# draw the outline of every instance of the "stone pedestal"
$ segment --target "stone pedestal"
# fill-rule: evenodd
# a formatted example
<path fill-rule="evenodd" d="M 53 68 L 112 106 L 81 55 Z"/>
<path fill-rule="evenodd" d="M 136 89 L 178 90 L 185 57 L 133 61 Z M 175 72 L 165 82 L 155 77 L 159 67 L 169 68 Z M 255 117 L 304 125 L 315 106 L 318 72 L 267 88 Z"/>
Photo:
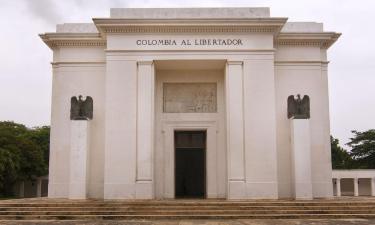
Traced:
<path fill-rule="evenodd" d="M 291 154 L 292 158 L 292 176 L 294 196 L 297 199 L 312 199 L 312 188 L 311 165 L 311 155 L 310 132 L 310 128 L 309 119 L 298 119 L 290 118 L 291 126 L 291 142 L 292 150 Z"/>
<path fill-rule="evenodd" d="M 70 163 L 69 186 L 69 199 L 87 199 L 88 170 L 89 154 L 89 126 L 90 122 L 86 120 L 71 120 L 71 126 L 70 149 Z"/>

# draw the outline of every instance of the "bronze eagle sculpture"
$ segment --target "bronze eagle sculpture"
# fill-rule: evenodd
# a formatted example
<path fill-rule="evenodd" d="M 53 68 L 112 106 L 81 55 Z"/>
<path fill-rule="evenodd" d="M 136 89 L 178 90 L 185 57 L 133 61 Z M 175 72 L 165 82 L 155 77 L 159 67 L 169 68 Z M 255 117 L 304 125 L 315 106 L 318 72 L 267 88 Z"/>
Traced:
<path fill-rule="evenodd" d="M 92 120 L 93 118 L 93 101 L 92 97 L 88 96 L 87 96 L 85 100 L 82 99 L 82 95 L 79 95 L 78 98 L 75 96 L 71 97 L 71 102 L 70 119 L 73 120 Z"/>
<path fill-rule="evenodd" d="M 288 111 L 287 115 L 288 119 L 292 118 L 293 117 L 295 119 L 309 119 L 310 117 L 310 99 L 308 95 L 304 95 L 303 99 L 302 100 L 300 94 L 298 94 L 296 99 L 293 94 L 289 96 L 287 101 L 288 103 Z"/>

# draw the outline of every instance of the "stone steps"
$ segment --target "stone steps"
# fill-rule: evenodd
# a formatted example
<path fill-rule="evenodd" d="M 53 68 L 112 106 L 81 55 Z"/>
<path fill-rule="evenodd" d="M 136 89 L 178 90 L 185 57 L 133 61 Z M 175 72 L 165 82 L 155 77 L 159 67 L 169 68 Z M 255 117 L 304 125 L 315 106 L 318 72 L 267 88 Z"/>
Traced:
<path fill-rule="evenodd" d="M 223 210 L 223 207 L 202 207 L 198 208 L 192 207 L 191 208 L 173 207 L 168 208 L 162 207 L 145 208 L 137 207 L 138 208 L 130 207 L 77 207 L 3 207 L 5 208 L 0 208 L 0 212 L 13 211 L 19 211 L 23 212 L 32 211 L 83 211 L 81 210 L 90 211 L 131 211 L 129 210 L 138 211 L 142 211 L 167 210 L 180 210 L 191 211 L 214 210 Z M 353 207 L 349 206 L 338 206 L 334 207 L 330 206 L 329 207 L 323 206 L 302 206 L 304 207 L 297 206 L 293 207 L 289 206 L 285 207 L 275 206 L 270 207 L 244 206 L 242 207 L 225 207 L 225 210 L 239 210 L 243 211 L 254 210 L 276 210 L 280 209 L 285 210 L 341 210 L 375 210 L 375 207 L 371 206 L 357 206 Z"/>
<path fill-rule="evenodd" d="M 370 200 L 362 201 L 315 200 L 311 201 L 287 201 L 283 200 L 245 201 L 207 200 L 179 200 L 125 201 L 111 201 L 89 200 L 82 201 L 57 199 L 0 201 L 0 220 L 135 220 L 140 219 L 144 220 L 195 219 L 349 219 L 353 218 L 364 219 L 375 219 L 375 199 L 368 198 Z"/>
<path fill-rule="evenodd" d="M 206 215 L 175 215 L 171 214 L 169 215 L 6 215 L 0 216 L 0 221 L 19 220 L 29 220 L 27 221 L 36 220 L 102 220 L 182 220 L 197 219 L 195 220 L 204 219 L 270 219 L 354 219 L 375 219 L 375 214 L 248 214 L 244 215 L 232 214 L 224 215 L 220 214 Z"/>
<path fill-rule="evenodd" d="M 0 208 L 9 207 L 21 207 L 19 208 L 26 207 L 83 207 L 81 206 L 90 207 L 151 207 L 188 207 L 186 208 L 195 207 L 278 207 L 282 206 L 283 207 L 287 206 L 296 207 L 311 207 L 315 206 L 320 207 L 324 206 L 327 207 L 333 207 L 352 206 L 350 207 L 359 206 L 363 206 L 363 205 L 375 207 L 374 203 L 348 203 L 345 202 L 341 203 L 330 203 L 326 204 L 312 203 L 290 203 L 264 204 L 251 203 L 235 204 L 214 204 L 216 205 L 210 204 L 205 205 L 195 204 L 188 204 L 190 205 L 182 204 L 133 204 L 126 202 L 122 203 L 116 204 L 111 203 L 99 204 L 85 204 L 87 203 L 75 204 L 56 203 L 52 204 L 22 204 L 16 203 L 18 204 L 0 204 Z"/>
<path fill-rule="evenodd" d="M 170 210 L 166 211 L 162 210 L 144 211 L 136 211 L 134 210 L 122 211 L 64 211 L 8 211 L 0 212 L 0 216 L 5 215 L 150 215 L 212 215 L 217 215 L 215 214 L 225 215 L 229 214 L 230 215 L 237 214 L 235 215 L 252 214 L 375 214 L 375 210 L 348 210 L 344 211 L 340 210 L 286 210 L 282 209 L 274 210 L 228 210 L 196 210 L 192 211 L 188 210 Z"/>

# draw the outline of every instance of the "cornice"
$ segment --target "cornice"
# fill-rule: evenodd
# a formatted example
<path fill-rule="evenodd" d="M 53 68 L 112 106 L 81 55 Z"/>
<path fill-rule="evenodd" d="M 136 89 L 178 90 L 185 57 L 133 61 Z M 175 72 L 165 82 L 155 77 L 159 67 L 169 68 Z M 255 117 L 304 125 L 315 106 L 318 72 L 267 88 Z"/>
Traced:
<path fill-rule="evenodd" d="M 119 19 L 107 18 L 103 19 L 99 18 L 100 19 L 93 19 L 99 31 L 104 35 L 110 33 L 110 34 L 123 33 L 221 33 L 244 32 L 278 33 L 286 22 L 288 18 L 268 18 L 246 19 L 163 19 L 154 20 L 146 19 Z"/>
<path fill-rule="evenodd" d="M 280 32 L 288 18 L 264 18 L 242 19 L 159 19 L 155 20 L 145 19 L 118 19 L 108 18 L 106 19 L 93 19 L 100 33 L 47 33 L 39 35 L 42 39 L 50 48 L 59 47 L 106 47 L 106 34 L 133 33 L 230 33 L 270 33 L 274 35 L 275 39 L 275 46 L 303 46 L 312 46 L 327 49 L 340 37 L 341 33 L 329 32 L 313 32 L 309 33 L 297 32 Z"/>
<path fill-rule="evenodd" d="M 276 47 L 277 46 L 310 46 L 319 47 L 324 49 L 328 49 L 340 36 L 341 34 L 339 33 L 331 32 L 327 32 L 305 33 L 297 33 L 287 32 L 285 33 L 280 33 L 277 38 L 275 42 Z"/>
<path fill-rule="evenodd" d="M 44 33 L 46 34 L 41 34 L 39 35 L 41 38 L 51 49 L 55 47 L 105 47 L 106 45 L 106 40 L 105 40 L 101 37 L 99 33 Z"/>

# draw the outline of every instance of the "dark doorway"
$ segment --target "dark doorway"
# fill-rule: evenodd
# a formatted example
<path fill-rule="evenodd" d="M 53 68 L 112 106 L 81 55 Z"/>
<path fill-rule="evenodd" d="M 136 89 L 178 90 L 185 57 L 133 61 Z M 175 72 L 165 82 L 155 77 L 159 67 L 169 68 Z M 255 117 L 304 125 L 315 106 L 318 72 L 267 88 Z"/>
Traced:
<path fill-rule="evenodd" d="M 206 155 L 205 151 L 206 147 L 206 131 L 175 131 L 175 198 L 204 198 L 206 194 Z"/>

